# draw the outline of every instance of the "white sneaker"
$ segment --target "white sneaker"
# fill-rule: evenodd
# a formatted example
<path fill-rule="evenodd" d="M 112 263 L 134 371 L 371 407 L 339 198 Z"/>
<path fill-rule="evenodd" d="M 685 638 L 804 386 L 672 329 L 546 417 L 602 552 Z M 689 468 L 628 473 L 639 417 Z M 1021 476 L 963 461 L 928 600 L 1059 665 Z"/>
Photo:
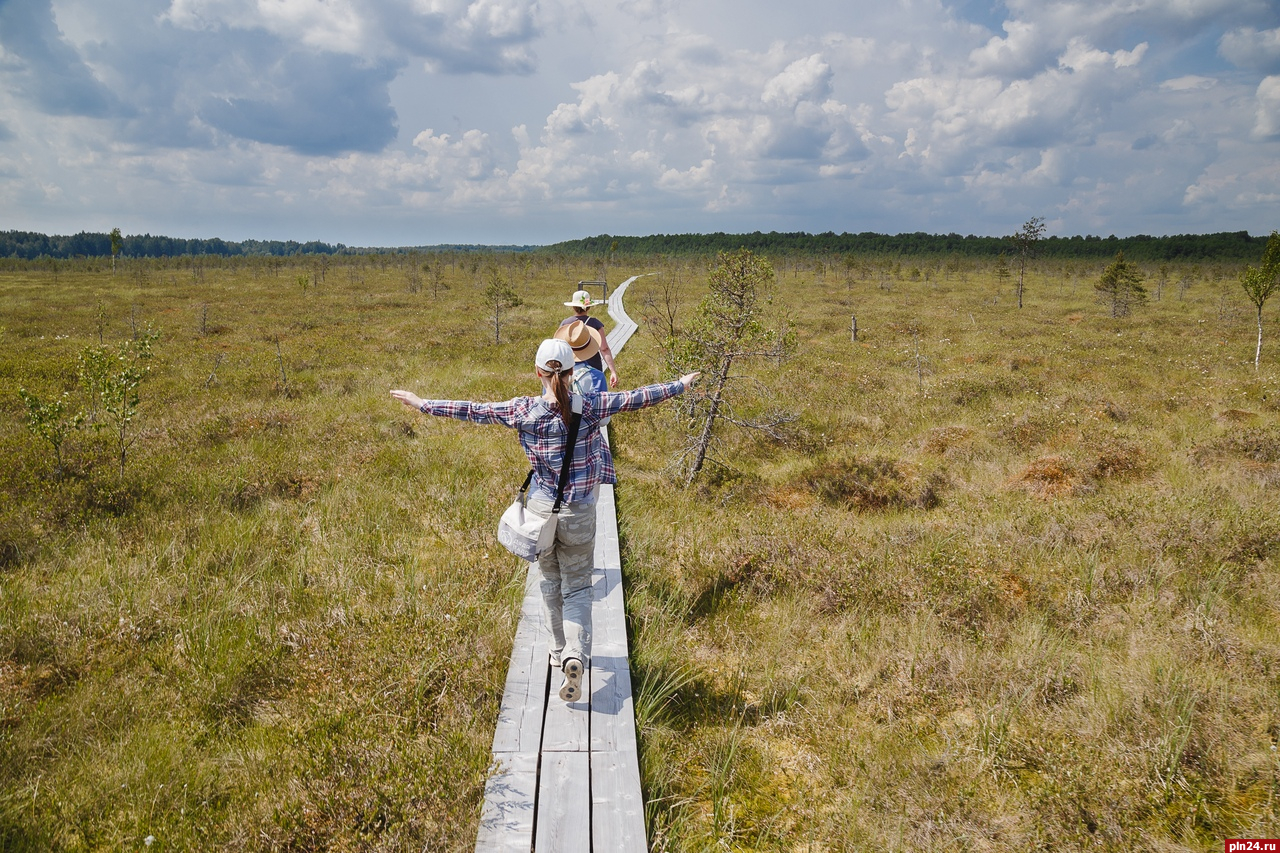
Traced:
<path fill-rule="evenodd" d="M 549 665 L 554 668 L 559 669 L 561 668 L 561 664 L 560 653 L 555 651 L 549 651 Z"/>
<path fill-rule="evenodd" d="M 562 669 L 566 681 L 559 691 L 560 698 L 566 702 L 577 702 L 582 696 L 581 682 L 584 670 L 582 662 L 576 658 L 570 658 L 564 661 Z"/>

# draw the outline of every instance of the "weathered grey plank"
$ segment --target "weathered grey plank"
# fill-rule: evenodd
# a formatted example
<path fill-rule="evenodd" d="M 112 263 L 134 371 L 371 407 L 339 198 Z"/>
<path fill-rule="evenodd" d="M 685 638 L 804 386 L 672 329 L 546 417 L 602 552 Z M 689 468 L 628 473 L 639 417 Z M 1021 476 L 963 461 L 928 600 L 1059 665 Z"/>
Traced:
<path fill-rule="evenodd" d="M 597 655 L 593 660 L 595 675 L 593 682 L 594 690 L 590 716 L 590 748 L 592 752 L 634 751 L 636 747 L 634 705 L 628 660 L 625 655 Z"/>
<path fill-rule="evenodd" d="M 592 814 L 592 837 L 595 851 L 609 851 L 613 853 L 644 853 L 648 848 L 637 756 L 635 751 L 617 752 L 592 752 L 591 757 Z"/>
<path fill-rule="evenodd" d="M 485 796 L 475 850 L 479 853 L 527 853 L 532 849 L 534 826 L 534 809 L 538 780 L 537 770 L 539 757 L 536 753 L 494 755 L 495 768 L 486 783 Z"/>
<path fill-rule="evenodd" d="M 595 554 L 595 567 L 607 569 L 620 569 L 620 546 L 617 519 L 615 488 L 611 485 L 600 485 L 597 497 L 597 524 Z"/>
<path fill-rule="evenodd" d="M 536 850 L 540 853 L 584 853 L 591 850 L 591 821 L 590 760 L 587 752 L 544 753 L 539 782 L 539 803 L 536 831 Z"/>
<path fill-rule="evenodd" d="M 626 658 L 628 645 L 625 617 L 625 604 L 623 598 L 621 570 L 616 569 L 605 569 L 596 571 L 593 589 L 593 649 L 600 654 L 620 654 Z"/>
<path fill-rule="evenodd" d="M 537 753 L 540 748 L 548 679 L 547 649 L 549 632 L 546 628 L 538 583 L 540 577 L 535 564 L 531 564 L 528 571 L 521 617 L 515 636 L 493 744 L 494 753 Z"/>
<path fill-rule="evenodd" d="M 548 699 L 543 729 L 542 748 L 544 755 L 550 752 L 588 752 L 590 747 L 589 727 L 590 723 L 589 706 L 592 695 L 592 669 L 589 665 L 583 676 L 583 698 L 577 702 L 567 703 L 559 699 L 558 692 L 564 681 L 564 675 L 557 670 L 552 671 L 550 682 L 550 695 Z"/>

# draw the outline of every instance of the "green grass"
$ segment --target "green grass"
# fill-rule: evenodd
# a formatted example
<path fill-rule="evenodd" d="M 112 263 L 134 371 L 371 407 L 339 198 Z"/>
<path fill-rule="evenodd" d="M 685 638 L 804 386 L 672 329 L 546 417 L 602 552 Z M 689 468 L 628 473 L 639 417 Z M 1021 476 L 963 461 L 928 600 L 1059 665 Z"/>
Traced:
<path fill-rule="evenodd" d="M 689 490 L 676 488 L 671 465 L 686 430 L 677 404 L 618 417 L 613 424 L 646 815 L 653 850 L 1215 850 L 1224 838 L 1280 836 L 1280 512 L 1280 341 L 1269 338 L 1254 373 L 1252 313 L 1230 271 L 1207 267 L 1122 321 L 1092 300 L 1093 267 L 1036 268 L 1021 312 L 982 267 L 876 269 L 872 278 L 845 280 L 802 259 L 780 263 L 776 306 L 791 315 L 800 349 L 787 363 L 753 368 L 797 417 L 784 441 L 724 431 L 715 465 Z M 417 417 L 387 396 L 390 387 L 450 398 L 501 399 L 533 390 L 528 360 L 577 280 L 600 278 L 600 269 L 543 256 L 500 258 L 525 303 L 509 312 L 500 345 L 479 300 L 488 258 L 424 256 L 448 287 L 434 295 L 431 274 L 412 293 L 403 260 L 376 258 L 319 266 L 255 262 L 125 262 L 116 277 L 89 261 L 33 272 L 11 263 L 0 282 L 0 800 L 0 850 L 472 850 L 494 726 L 523 585 L 522 567 L 494 542 L 494 522 L 522 474 L 522 455 L 509 432 Z M 18 386 L 47 398 L 75 388 L 75 355 L 100 338 L 110 344 L 149 324 L 160 333 L 124 478 L 104 437 L 80 430 L 67 441 L 63 474 L 24 425 Z M 682 283 L 677 317 L 687 319 L 706 275 L 696 264 L 638 258 L 624 273 L 662 271 L 631 286 L 627 308 L 642 324 L 620 363 L 628 387 L 666 377 L 656 328 L 663 280 Z"/>
<path fill-rule="evenodd" d="M 477 301 L 476 275 L 462 263 L 447 270 L 448 291 L 408 293 L 400 268 L 368 262 L 354 278 L 330 268 L 327 283 L 302 291 L 288 268 L 275 277 L 242 264 L 206 270 L 200 282 L 187 270 L 154 271 L 139 285 L 127 270 L 63 272 L 56 287 L 44 275 L 15 271 L 2 276 L 0 435 L 5 457 L 0 547 L 0 850 L 88 850 L 149 849 L 471 850 L 522 586 L 521 568 L 493 542 L 491 521 L 519 480 L 521 453 L 509 434 L 418 418 L 387 396 L 393 386 L 446 396 L 500 398 L 528 389 L 527 354 L 560 314 L 561 291 L 588 272 L 542 270 L 522 287 L 530 306 L 512 311 L 500 346 Z M 45 396 L 74 389 L 75 353 L 97 339 L 97 306 L 102 305 L 108 344 L 131 334 L 130 312 L 162 333 L 151 373 L 143 383 L 139 436 L 121 478 L 107 447 L 92 431 L 80 431 L 67 442 L 67 474 L 58 478 L 48 450 L 25 432 L 17 387 Z"/>
<path fill-rule="evenodd" d="M 978 272 L 961 281 L 829 284 L 781 271 L 779 294 L 799 332 L 801 353 L 780 371 L 759 369 L 800 418 L 786 443 L 726 433 L 720 455 L 735 467 L 684 493 L 672 491 L 660 472 L 677 426 L 660 412 L 625 421 L 615 429 L 629 475 L 618 489 L 636 654 L 647 672 L 693 672 L 640 736 L 655 850 L 1218 849 L 1225 837 L 1273 837 L 1280 832 L 1280 598 L 1277 594 L 1280 375 L 1273 341 L 1254 373 L 1247 305 L 1232 278 L 1198 281 L 1180 299 L 1172 288 L 1126 321 L 1109 320 L 1088 287 L 1032 278 L 1022 312 Z M 641 332 L 627 353 L 629 359 L 656 357 L 656 342 Z M 634 306 L 652 284 L 642 279 L 628 295 Z M 857 315 L 860 341 L 850 341 L 849 315 Z"/>

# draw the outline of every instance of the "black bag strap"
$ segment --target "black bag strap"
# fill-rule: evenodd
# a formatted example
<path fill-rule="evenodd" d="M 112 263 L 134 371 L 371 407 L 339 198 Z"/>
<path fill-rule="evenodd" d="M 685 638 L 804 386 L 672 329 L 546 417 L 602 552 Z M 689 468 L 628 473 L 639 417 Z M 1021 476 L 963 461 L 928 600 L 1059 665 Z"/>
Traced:
<path fill-rule="evenodd" d="M 562 460 L 561 472 L 558 481 L 555 500 L 552 513 L 557 515 L 560 510 L 563 492 L 567 484 L 581 419 L 581 396 L 575 393 L 572 398 L 572 406 L 573 410 L 569 426 L 566 447 Z M 520 495 L 522 499 L 530 486 L 535 472 L 531 468 L 520 489 Z"/>
<path fill-rule="evenodd" d="M 563 458 L 560 475 L 557 486 L 555 503 L 552 510 L 552 514 L 558 514 L 561 506 L 563 492 L 569 480 L 569 475 L 581 418 L 581 395 L 573 394 L 571 406 L 573 410 L 570 421 L 566 447 Z"/>

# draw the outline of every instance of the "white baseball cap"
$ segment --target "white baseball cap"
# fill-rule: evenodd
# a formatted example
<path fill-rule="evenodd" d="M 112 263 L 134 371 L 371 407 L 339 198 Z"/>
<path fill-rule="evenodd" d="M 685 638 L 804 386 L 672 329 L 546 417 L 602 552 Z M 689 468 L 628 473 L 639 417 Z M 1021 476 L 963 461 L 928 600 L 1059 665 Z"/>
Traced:
<path fill-rule="evenodd" d="M 535 358 L 535 366 L 544 372 L 553 373 L 571 371 L 575 364 L 574 351 L 567 341 L 552 338 L 544 340 L 539 346 Z M 547 365 L 553 361 L 558 362 L 559 368 L 554 368 Z"/>

